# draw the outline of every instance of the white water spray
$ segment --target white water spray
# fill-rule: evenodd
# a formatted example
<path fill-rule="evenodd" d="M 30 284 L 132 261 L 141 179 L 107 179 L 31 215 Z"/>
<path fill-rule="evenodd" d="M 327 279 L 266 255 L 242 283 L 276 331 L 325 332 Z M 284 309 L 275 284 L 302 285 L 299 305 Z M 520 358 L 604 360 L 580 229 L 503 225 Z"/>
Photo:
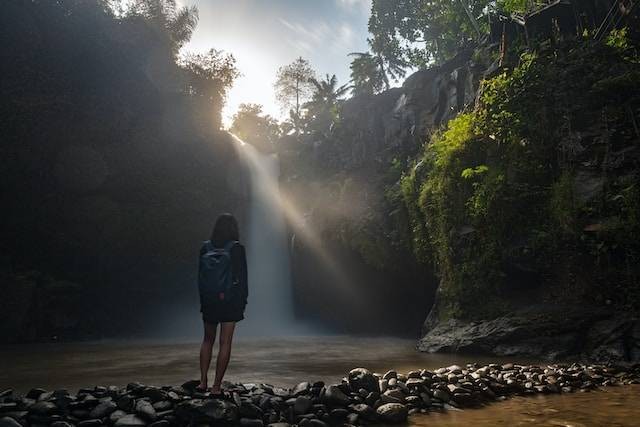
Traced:
<path fill-rule="evenodd" d="M 244 321 L 241 330 L 248 335 L 283 335 L 290 334 L 295 325 L 293 309 L 293 299 L 290 274 L 290 264 L 286 224 L 278 182 L 280 171 L 278 156 L 274 154 L 263 154 L 250 145 L 240 142 L 240 149 L 248 167 L 251 181 L 247 238 L 247 256 L 249 276 L 249 296 Z"/>

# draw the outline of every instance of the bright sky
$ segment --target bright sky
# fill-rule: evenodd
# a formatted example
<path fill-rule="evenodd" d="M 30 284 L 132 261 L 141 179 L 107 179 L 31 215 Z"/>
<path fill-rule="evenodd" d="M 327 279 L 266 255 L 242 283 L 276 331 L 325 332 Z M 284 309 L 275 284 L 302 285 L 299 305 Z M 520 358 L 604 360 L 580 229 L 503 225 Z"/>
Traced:
<path fill-rule="evenodd" d="M 337 75 L 339 86 L 349 81 L 350 52 L 367 50 L 367 25 L 371 0 L 180 0 L 178 4 L 198 6 L 200 19 L 190 43 L 184 48 L 189 51 L 204 52 L 213 47 L 232 53 L 242 74 L 229 93 L 226 106 L 223 112 L 223 121 L 228 125 L 239 104 L 249 102 L 262 104 L 266 113 L 282 119 L 282 114 L 274 96 L 273 85 L 277 69 L 301 56 L 310 61 L 311 65 L 322 78 L 326 73 Z"/>

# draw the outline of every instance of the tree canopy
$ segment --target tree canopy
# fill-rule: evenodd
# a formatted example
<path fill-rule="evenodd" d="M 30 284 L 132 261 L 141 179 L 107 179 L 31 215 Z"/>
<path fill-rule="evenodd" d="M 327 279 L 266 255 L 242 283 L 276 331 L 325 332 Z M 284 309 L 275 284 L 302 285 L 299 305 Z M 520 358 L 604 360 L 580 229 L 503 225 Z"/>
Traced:
<path fill-rule="evenodd" d="M 301 108 L 304 103 L 308 101 L 313 92 L 314 85 L 311 83 L 311 79 L 315 78 L 315 72 L 311 67 L 309 61 L 300 57 L 293 62 L 278 69 L 274 86 L 276 97 L 283 111 L 289 110 L 291 120 L 296 130 L 299 130 L 299 122 L 302 116 Z"/>

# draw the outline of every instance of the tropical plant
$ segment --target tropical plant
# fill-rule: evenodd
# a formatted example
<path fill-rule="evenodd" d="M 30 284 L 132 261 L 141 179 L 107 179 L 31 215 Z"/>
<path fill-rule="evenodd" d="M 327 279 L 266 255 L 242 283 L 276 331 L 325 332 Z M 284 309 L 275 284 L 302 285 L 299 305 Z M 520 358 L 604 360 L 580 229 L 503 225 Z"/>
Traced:
<path fill-rule="evenodd" d="M 366 94 L 370 95 L 378 93 L 384 89 L 386 76 L 383 69 L 380 65 L 379 61 L 369 52 L 353 52 L 348 55 L 354 57 L 350 65 L 351 73 L 351 82 L 354 95 Z"/>

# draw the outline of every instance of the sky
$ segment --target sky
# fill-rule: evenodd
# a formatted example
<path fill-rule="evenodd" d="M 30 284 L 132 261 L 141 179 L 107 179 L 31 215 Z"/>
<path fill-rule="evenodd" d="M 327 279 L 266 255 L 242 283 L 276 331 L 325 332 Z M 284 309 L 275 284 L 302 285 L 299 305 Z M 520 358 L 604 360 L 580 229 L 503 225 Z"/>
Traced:
<path fill-rule="evenodd" d="M 339 85 L 348 83 L 350 58 L 348 54 L 352 52 L 362 52 L 367 50 L 367 24 L 372 0 L 179 0 L 178 4 L 190 6 L 195 5 L 199 11 L 199 23 L 189 43 L 184 48 L 185 52 L 205 52 L 212 48 L 220 49 L 233 54 L 242 75 L 235 83 L 228 95 L 226 107 L 223 111 L 223 122 L 228 126 L 239 104 L 248 102 L 262 104 L 266 113 L 280 119 L 285 116 L 276 102 L 273 87 L 277 69 L 301 56 L 309 61 L 319 76 L 336 74 Z"/>

